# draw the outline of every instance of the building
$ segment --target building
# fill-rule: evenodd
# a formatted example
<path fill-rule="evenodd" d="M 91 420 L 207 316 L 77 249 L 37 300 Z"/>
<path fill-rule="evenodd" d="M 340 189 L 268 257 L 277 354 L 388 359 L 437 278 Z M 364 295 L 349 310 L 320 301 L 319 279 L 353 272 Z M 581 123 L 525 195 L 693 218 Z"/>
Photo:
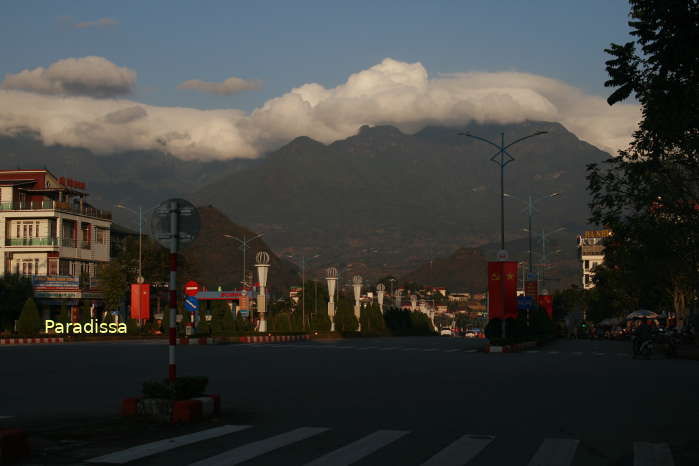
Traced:
<path fill-rule="evenodd" d="M 70 179 L 56 177 L 49 170 L 0 170 L 0 274 L 15 273 L 30 276 L 34 285 L 35 297 L 46 313 L 63 305 L 77 307 L 80 300 L 98 301 L 102 298 L 95 279 L 98 265 L 109 262 L 110 256 L 110 238 L 111 214 L 93 207 L 86 200 L 87 194 L 84 183 Z"/>
<path fill-rule="evenodd" d="M 584 289 L 589 289 L 594 287 L 593 279 L 594 275 L 593 271 L 594 267 L 601 264 L 604 260 L 604 246 L 602 243 L 603 239 L 611 236 L 612 232 L 608 229 L 600 230 L 587 230 L 577 237 L 578 249 L 578 255 L 580 260 L 582 272 L 582 285 Z"/>

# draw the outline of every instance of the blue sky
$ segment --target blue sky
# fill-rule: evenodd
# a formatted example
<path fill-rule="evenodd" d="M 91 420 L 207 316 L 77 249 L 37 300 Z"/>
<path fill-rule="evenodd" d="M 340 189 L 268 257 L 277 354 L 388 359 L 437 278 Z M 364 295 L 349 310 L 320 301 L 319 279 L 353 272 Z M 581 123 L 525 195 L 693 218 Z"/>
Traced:
<path fill-rule="evenodd" d="M 606 96 L 603 49 L 611 42 L 628 41 L 628 4 L 621 1 L 370 1 L 337 2 L 329 1 L 264 1 L 246 2 L 224 1 L 64 1 L 60 2 L 4 0 L 0 22 L 0 75 L 51 64 L 62 58 L 97 55 L 138 72 L 136 100 L 155 105 L 177 105 L 200 108 L 237 108 L 248 110 L 303 83 L 316 82 L 330 88 L 344 81 L 349 75 L 372 66 L 387 57 L 408 62 L 421 62 L 433 77 L 441 73 L 465 71 L 525 71 L 558 79 L 593 94 Z M 179 82 L 193 78 L 216 82 L 231 76 L 261 80 L 263 89 L 223 97 L 175 89 Z M 110 18 L 119 23 L 111 26 L 76 29 L 64 17 L 70 17 L 74 23 Z"/>

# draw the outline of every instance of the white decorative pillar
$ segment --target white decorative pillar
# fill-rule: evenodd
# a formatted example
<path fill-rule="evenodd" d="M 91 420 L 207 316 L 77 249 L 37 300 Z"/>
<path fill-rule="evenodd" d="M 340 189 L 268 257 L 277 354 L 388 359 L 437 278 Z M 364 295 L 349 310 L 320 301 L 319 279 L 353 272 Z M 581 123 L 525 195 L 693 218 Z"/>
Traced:
<path fill-rule="evenodd" d="M 361 331 L 360 312 L 360 300 L 362 284 L 362 277 L 358 275 L 354 275 L 352 280 L 354 293 L 355 303 L 354 310 L 355 316 L 359 324 L 358 330 Z"/>
<path fill-rule="evenodd" d="M 402 302 L 401 291 L 399 288 L 398 290 L 396 290 L 394 298 L 394 306 L 399 309 L 401 309 Z"/>
<path fill-rule="evenodd" d="M 331 324 L 330 332 L 335 332 L 335 323 L 334 319 L 335 315 L 335 303 L 334 298 L 338 276 L 338 272 L 336 268 L 331 267 L 326 270 L 326 278 L 329 296 L 328 309 L 328 316 L 330 320 Z"/>
<path fill-rule="evenodd" d="M 417 296 L 413 294 L 411 296 L 410 294 L 411 310 L 411 311 L 415 311 L 417 308 Z"/>
<path fill-rule="evenodd" d="M 383 304 L 384 300 L 385 286 L 383 283 L 379 283 L 376 288 L 377 292 L 377 298 L 380 309 L 383 314 Z"/>
<path fill-rule="evenodd" d="M 259 288 L 259 292 L 257 296 L 257 309 L 260 315 L 259 332 L 267 332 L 267 326 L 265 314 L 266 312 L 266 286 L 269 268 L 270 266 L 270 257 L 268 253 L 264 251 L 261 251 L 256 254 L 256 262 L 255 266 L 258 274 Z"/>

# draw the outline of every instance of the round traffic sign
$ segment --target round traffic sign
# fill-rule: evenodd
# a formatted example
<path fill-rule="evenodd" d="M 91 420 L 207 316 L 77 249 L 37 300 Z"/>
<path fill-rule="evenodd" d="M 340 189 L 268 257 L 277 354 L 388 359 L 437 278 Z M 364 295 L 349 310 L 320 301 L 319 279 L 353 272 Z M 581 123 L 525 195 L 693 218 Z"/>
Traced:
<path fill-rule="evenodd" d="M 189 281 L 185 284 L 184 289 L 184 291 L 186 295 L 191 296 L 195 296 L 199 291 L 199 286 L 197 282 L 193 281 Z"/>
<path fill-rule="evenodd" d="M 153 238 L 164 247 L 170 249 L 172 245 L 173 236 L 176 240 L 177 249 L 180 249 L 192 243 L 198 235 L 201 226 L 199 214 L 198 210 L 190 202 L 183 199 L 170 199 L 163 202 L 155 209 L 151 218 L 150 228 Z M 173 227 L 173 213 L 175 217 L 176 232 L 171 230 Z"/>

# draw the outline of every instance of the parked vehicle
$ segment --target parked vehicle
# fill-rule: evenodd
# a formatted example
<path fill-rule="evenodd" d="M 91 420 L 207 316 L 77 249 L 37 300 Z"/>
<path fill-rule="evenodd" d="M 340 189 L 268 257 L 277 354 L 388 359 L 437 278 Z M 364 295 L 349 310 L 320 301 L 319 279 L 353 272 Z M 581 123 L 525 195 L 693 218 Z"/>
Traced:
<path fill-rule="evenodd" d="M 453 333 L 451 329 L 449 328 L 442 328 L 440 331 L 440 335 L 443 336 L 453 336 Z"/>

